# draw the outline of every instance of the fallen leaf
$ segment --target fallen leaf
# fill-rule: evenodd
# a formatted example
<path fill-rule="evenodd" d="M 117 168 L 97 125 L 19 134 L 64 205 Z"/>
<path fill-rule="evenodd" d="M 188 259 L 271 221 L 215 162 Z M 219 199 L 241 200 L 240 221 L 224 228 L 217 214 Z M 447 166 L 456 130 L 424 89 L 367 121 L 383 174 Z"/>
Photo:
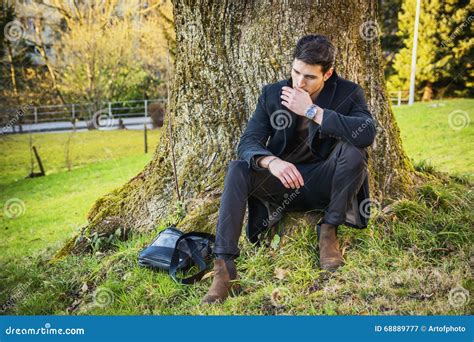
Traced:
<path fill-rule="evenodd" d="M 271 301 L 273 305 L 279 305 L 282 298 L 282 295 L 280 289 L 276 288 L 272 291 L 271 296 Z"/>
<path fill-rule="evenodd" d="M 274 272 L 276 278 L 280 280 L 282 280 L 287 276 L 288 272 L 288 271 L 282 268 L 276 268 Z"/>

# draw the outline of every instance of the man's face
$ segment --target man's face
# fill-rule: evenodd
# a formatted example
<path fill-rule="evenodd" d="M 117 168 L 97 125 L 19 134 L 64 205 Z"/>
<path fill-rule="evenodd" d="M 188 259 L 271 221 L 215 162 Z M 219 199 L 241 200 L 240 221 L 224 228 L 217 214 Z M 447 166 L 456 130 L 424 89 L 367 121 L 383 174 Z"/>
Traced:
<path fill-rule="evenodd" d="M 291 75 L 292 79 L 293 87 L 297 87 L 301 88 L 307 92 L 311 95 L 316 92 L 320 90 L 323 86 L 325 81 L 331 76 L 333 72 L 333 68 L 330 68 L 324 75 L 323 73 L 321 65 L 313 65 L 307 64 L 300 60 L 294 59 L 292 66 Z"/>

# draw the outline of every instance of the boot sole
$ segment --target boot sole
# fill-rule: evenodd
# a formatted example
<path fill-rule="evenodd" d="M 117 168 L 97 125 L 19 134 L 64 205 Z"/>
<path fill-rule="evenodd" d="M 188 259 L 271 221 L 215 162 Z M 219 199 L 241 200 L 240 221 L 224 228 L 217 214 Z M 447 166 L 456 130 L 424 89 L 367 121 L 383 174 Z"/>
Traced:
<path fill-rule="evenodd" d="M 238 278 L 234 280 L 231 280 L 231 285 L 228 291 L 228 295 L 225 299 L 220 298 L 210 301 L 206 301 L 202 300 L 200 305 L 213 304 L 217 304 L 222 303 L 229 297 L 237 296 L 238 295 L 242 292 L 242 286 L 237 282 L 241 280 Z"/>

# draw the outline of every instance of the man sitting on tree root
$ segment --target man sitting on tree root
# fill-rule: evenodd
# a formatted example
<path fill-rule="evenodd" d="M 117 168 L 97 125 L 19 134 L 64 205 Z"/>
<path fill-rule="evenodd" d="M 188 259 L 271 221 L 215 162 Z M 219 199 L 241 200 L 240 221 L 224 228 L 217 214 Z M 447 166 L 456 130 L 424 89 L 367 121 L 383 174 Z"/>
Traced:
<path fill-rule="evenodd" d="M 238 242 L 241 232 L 247 203 L 248 211 L 247 237 L 253 243 L 258 243 L 260 235 L 279 221 L 283 211 L 305 211 L 324 208 L 324 217 L 317 226 L 319 243 L 320 268 L 333 271 L 344 263 L 337 240 L 337 226 L 344 224 L 357 228 L 366 228 L 369 215 L 369 195 L 367 171 L 368 154 L 365 148 L 373 143 L 376 131 L 373 119 L 368 109 L 363 90 L 359 85 L 339 77 L 334 70 L 335 48 L 327 37 L 319 35 L 308 35 L 301 38 L 295 47 L 290 79 L 264 86 L 255 110 L 238 145 L 238 154 L 241 160 L 231 161 L 225 178 L 216 232 L 214 275 L 212 284 L 202 303 L 222 302 L 236 285 L 237 274 L 234 259 L 239 256 Z"/>

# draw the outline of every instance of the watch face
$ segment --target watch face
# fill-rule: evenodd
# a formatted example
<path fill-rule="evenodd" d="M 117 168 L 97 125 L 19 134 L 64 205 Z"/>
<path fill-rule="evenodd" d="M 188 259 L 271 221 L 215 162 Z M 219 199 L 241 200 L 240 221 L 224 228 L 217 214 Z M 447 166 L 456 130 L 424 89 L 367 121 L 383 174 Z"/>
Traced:
<path fill-rule="evenodd" d="M 311 106 L 307 111 L 305 115 L 307 118 L 312 119 L 313 119 L 316 113 L 316 108 L 313 106 Z"/>

